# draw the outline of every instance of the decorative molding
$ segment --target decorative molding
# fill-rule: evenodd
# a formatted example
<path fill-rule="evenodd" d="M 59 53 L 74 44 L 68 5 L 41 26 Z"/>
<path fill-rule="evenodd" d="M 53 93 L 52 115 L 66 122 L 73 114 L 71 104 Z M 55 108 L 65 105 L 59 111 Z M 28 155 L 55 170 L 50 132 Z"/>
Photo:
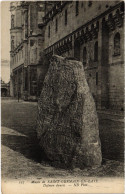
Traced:
<path fill-rule="evenodd" d="M 116 29 L 116 27 L 120 27 L 119 28 L 123 26 L 124 16 L 124 14 L 120 6 L 119 8 L 116 9 L 118 10 L 114 10 L 107 16 L 109 17 L 104 17 L 103 20 L 103 27 L 109 29 L 107 30 L 112 31 Z"/>
<path fill-rule="evenodd" d="M 93 19 L 80 27 L 65 37 L 55 43 L 49 47 L 44 50 L 46 54 L 50 52 L 49 51 L 51 48 L 53 52 L 55 48 L 60 42 L 62 45 L 62 47 L 56 51 L 61 53 L 66 51 L 67 49 L 67 45 L 65 48 L 64 43 L 66 39 L 67 41 L 67 38 L 72 38 L 73 35 L 74 41 L 78 41 L 81 44 L 85 43 L 93 39 L 97 39 L 98 38 L 99 26 L 99 19 L 102 19 L 102 24 L 104 28 L 108 28 L 112 30 L 114 29 L 114 25 L 120 27 L 123 25 L 123 17 L 124 9 L 123 11 L 124 3 L 125 2 L 121 2 L 115 6 L 110 8 L 103 13 Z M 106 21 L 105 17 L 108 18 Z"/>
<path fill-rule="evenodd" d="M 64 8 L 66 4 L 71 3 L 71 1 L 59 1 L 61 2 L 57 2 L 51 10 L 44 16 L 43 20 L 44 24 L 42 25 L 46 25 L 49 21 L 53 20 L 53 18 L 57 13 L 61 12 L 63 8 Z"/>

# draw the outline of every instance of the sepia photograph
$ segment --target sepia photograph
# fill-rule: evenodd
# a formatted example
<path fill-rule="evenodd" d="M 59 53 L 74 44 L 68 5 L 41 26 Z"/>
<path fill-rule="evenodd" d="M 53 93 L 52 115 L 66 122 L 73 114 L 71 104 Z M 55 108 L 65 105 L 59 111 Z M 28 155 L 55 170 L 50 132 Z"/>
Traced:
<path fill-rule="evenodd" d="M 104 193 L 124 193 L 124 1 L 106 0 L 90 1 L 86 0 L 68 1 L 50 1 L 44 0 L 38 1 L 34 0 L 20 1 L 1 1 L 1 194 L 61 194 Z"/>

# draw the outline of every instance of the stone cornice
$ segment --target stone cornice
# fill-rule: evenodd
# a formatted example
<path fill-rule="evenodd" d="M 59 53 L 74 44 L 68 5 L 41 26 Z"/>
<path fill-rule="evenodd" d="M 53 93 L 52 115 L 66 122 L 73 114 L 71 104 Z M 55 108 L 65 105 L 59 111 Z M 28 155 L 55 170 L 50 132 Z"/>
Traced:
<path fill-rule="evenodd" d="M 51 19 L 52 21 L 52 19 L 57 13 L 61 12 L 63 8 L 64 8 L 66 4 L 72 2 L 70 1 L 59 1 L 61 2 L 57 2 L 54 6 L 44 17 L 44 25 L 46 25 Z"/>
<path fill-rule="evenodd" d="M 34 35 L 29 35 L 28 38 L 35 37 L 44 37 L 40 34 L 42 33 Z"/>
<path fill-rule="evenodd" d="M 11 32 L 16 31 L 20 30 L 18 31 L 22 30 L 22 27 L 13 27 L 15 28 L 11 28 L 10 31 Z"/>
<path fill-rule="evenodd" d="M 103 27 L 109 29 L 107 30 L 111 31 L 115 30 L 116 27 L 120 27 L 123 26 L 124 15 L 123 12 L 120 11 L 120 9 L 117 9 L 117 11 L 110 13 L 108 17 L 103 18 L 103 19 L 102 23 L 103 21 Z"/>
<path fill-rule="evenodd" d="M 19 53 L 17 52 L 23 48 L 23 41 L 12 51 L 10 51 L 11 55 L 13 53 L 14 56 L 16 52 L 17 53 Z"/>
<path fill-rule="evenodd" d="M 16 67 L 13 69 L 13 74 L 15 70 L 16 71 L 21 68 L 22 68 L 24 64 L 20 64 L 20 65 Z"/>
<path fill-rule="evenodd" d="M 66 51 L 66 49 L 68 46 L 69 45 L 63 46 L 68 43 L 67 42 L 68 39 L 72 39 L 72 37 L 74 37 L 74 41 L 79 41 L 80 44 L 84 44 L 82 43 L 85 42 L 89 41 L 98 37 L 99 25 L 99 19 L 102 19 L 102 24 L 104 19 L 105 21 L 105 17 L 110 18 L 110 14 L 113 14 L 113 18 L 112 25 L 114 21 L 119 27 L 123 24 L 122 19 L 123 21 L 123 10 L 124 2 L 120 2 L 120 3 L 111 8 L 106 11 L 85 24 L 80 27 L 71 33 L 55 43 L 44 50 L 47 55 L 50 55 L 51 52 L 52 54 L 54 50 L 58 52 L 58 51 L 60 52 L 61 50 L 61 53 Z M 59 49 L 57 51 L 56 46 L 61 45 Z M 65 46 L 65 50 L 64 48 Z"/>

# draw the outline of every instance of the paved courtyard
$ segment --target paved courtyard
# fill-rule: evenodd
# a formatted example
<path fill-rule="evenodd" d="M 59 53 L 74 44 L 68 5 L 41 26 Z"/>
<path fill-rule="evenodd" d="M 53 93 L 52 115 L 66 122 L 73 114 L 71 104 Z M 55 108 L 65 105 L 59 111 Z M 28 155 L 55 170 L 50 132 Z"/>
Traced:
<path fill-rule="evenodd" d="M 70 170 L 60 169 L 53 166 L 51 164 L 47 159 L 44 153 L 40 148 L 37 141 L 35 129 L 36 128 L 37 106 L 37 102 L 25 102 L 23 101 L 17 102 L 17 100 L 3 98 L 1 102 L 1 109 L 2 119 L 1 123 L 2 127 L 1 131 L 2 131 L 1 139 L 2 143 L 2 178 L 7 179 L 31 179 L 33 178 L 40 179 L 44 177 L 51 177 L 55 178 L 60 177 L 75 177 L 98 176 L 104 177 L 117 176 L 123 176 L 123 143 L 124 139 L 123 132 L 123 123 L 100 119 L 100 134 L 102 143 L 103 161 L 102 166 L 97 169 L 83 169 L 85 170 L 76 169 Z M 112 139 L 112 142 L 109 141 Z"/>

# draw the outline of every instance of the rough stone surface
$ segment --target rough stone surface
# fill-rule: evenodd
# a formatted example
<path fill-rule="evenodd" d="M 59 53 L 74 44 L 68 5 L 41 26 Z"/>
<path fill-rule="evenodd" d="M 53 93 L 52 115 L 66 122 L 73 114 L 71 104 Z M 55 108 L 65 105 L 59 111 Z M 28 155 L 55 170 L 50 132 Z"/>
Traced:
<path fill-rule="evenodd" d="M 82 63 L 78 61 L 62 57 L 56 55 L 51 58 L 50 65 L 47 74 L 45 78 L 43 87 L 38 105 L 37 131 L 37 135 L 40 141 L 40 146 L 44 149 L 46 154 L 48 158 L 56 163 L 62 164 L 66 167 L 78 167 L 83 168 L 86 166 L 100 166 L 102 160 L 100 138 L 99 140 L 98 119 L 94 101 L 85 78 L 85 75 Z"/>

